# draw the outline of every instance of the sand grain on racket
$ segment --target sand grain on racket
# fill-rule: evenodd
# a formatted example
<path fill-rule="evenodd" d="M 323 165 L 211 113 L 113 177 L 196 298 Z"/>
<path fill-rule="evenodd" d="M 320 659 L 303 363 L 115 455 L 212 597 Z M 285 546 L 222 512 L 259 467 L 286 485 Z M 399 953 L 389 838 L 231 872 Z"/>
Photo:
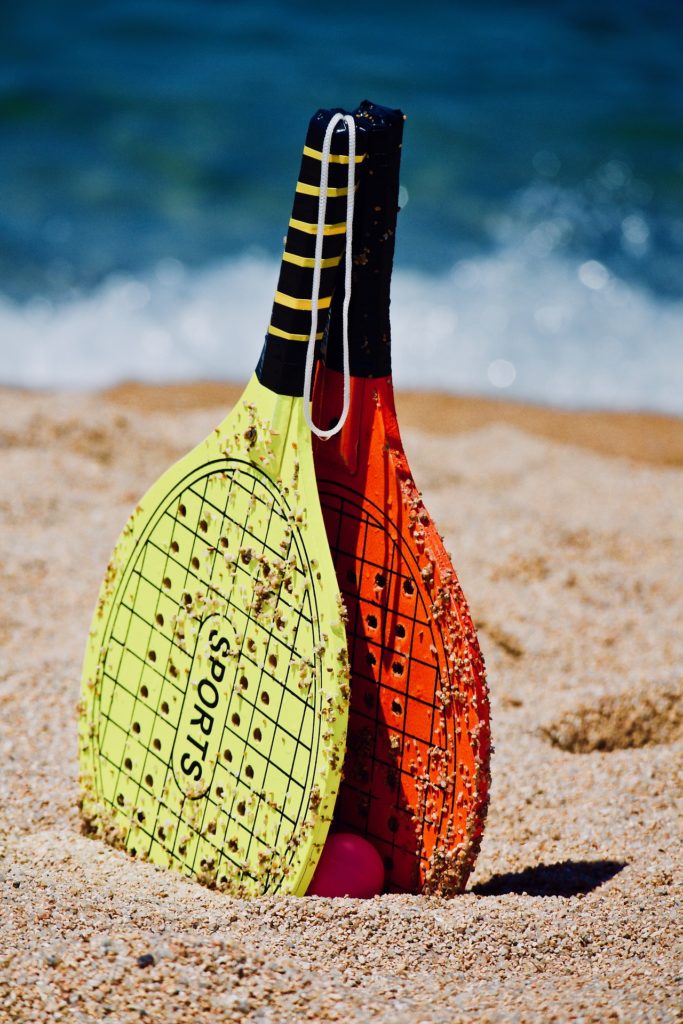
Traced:
<path fill-rule="evenodd" d="M 444 399 L 441 432 L 406 429 L 406 449 L 433 516 L 443 531 L 480 631 L 491 689 L 495 749 L 490 813 L 478 864 L 463 898 L 385 897 L 366 902 L 296 898 L 232 899 L 128 856 L 82 834 L 78 812 L 76 707 L 85 639 L 103 571 L 128 512 L 148 484 L 224 416 L 224 401 L 206 409 L 200 387 L 178 400 L 175 389 L 120 390 L 116 398 L 0 393 L 0 562 L 3 580 L 0 621 L 0 850 L 0 1022 L 234 1022 L 369 1021 L 389 1024 L 578 1021 L 673 1022 L 681 1019 L 680 802 L 682 750 L 675 700 L 680 699 L 683 661 L 683 470 L 680 466 L 681 423 L 657 423 L 657 453 L 629 438 L 635 419 L 610 421 L 618 457 L 562 444 L 541 426 L 543 410 L 529 416 L 534 436 L 503 405 L 499 423 L 488 405 L 473 419 L 473 404 Z M 263 602 L 283 567 L 272 564 L 264 573 Z M 566 430 L 579 442 L 582 428 L 568 417 Z M 438 398 L 425 406 L 433 420 Z"/>

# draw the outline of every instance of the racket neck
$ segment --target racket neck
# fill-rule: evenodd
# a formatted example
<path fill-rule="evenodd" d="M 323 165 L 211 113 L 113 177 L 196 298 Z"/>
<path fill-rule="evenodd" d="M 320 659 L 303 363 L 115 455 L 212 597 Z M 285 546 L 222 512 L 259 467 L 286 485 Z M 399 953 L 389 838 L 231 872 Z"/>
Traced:
<path fill-rule="evenodd" d="M 391 370 L 390 289 L 394 255 L 398 202 L 400 163 L 404 118 L 402 111 L 386 108 L 364 101 L 354 114 L 357 125 L 363 132 L 366 148 L 363 178 L 357 193 L 354 219 L 352 289 L 349 312 L 350 365 L 352 378 L 378 378 L 390 376 Z M 328 335 L 322 351 L 323 366 L 331 370 L 341 372 L 343 365 L 343 324 L 342 311 L 345 297 L 342 276 L 333 298 Z"/>
<path fill-rule="evenodd" d="M 312 294 L 321 180 L 323 143 L 327 127 L 336 110 L 320 110 L 312 118 L 308 128 L 269 327 L 256 372 L 259 382 L 278 395 L 301 396 L 304 390 L 306 351 L 312 327 Z M 329 162 L 327 166 L 328 188 L 324 222 L 320 284 L 317 300 L 316 340 L 319 345 L 325 336 L 335 285 L 340 276 L 346 235 L 346 210 L 348 187 L 348 136 L 343 122 L 333 131 Z M 357 137 L 355 166 L 357 175 L 364 156 L 363 140 Z"/>

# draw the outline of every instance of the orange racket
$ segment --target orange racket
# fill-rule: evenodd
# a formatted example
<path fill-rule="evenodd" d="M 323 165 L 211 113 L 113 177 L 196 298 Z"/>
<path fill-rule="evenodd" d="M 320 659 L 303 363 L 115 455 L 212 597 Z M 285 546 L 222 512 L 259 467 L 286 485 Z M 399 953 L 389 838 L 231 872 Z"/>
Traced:
<path fill-rule="evenodd" d="M 347 630 L 352 676 L 351 702 L 344 776 L 334 816 L 335 827 L 367 836 L 384 858 L 389 891 L 456 893 L 463 890 L 479 848 L 488 804 L 490 739 L 488 698 L 483 660 L 467 604 L 449 556 L 414 483 L 400 437 L 391 378 L 389 300 L 398 200 L 399 169 L 404 117 L 401 112 L 363 102 L 354 116 L 367 141 L 365 176 L 357 194 L 354 228 L 352 295 L 350 306 L 351 386 L 349 416 L 343 430 L 329 441 L 314 440 L 315 467 L 327 533 L 348 615 Z M 313 410 L 316 423 L 330 427 L 342 404 L 341 319 L 343 292 L 339 288 L 333 300 L 329 334 L 315 380 Z"/>

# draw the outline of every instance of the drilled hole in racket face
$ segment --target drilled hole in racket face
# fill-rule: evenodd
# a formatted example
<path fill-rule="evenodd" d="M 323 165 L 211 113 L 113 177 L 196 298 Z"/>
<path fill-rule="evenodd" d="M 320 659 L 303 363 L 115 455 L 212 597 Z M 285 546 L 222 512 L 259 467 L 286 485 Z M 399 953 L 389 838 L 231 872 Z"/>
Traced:
<path fill-rule="evenodd" d="M 454 793 L 435 791 L 426 782 L 434 765 L 435 748 L 454 749 L 448 721 L 438 707 L 436 694 L 446 670 L 442 638 L 429 613 L 418 578 L 419 568 L 406 544 L 399 545 L 395 528 L 367 498 L 336 482 L 320 481 L 321 501 L 340 586 L 348 610 L 347 632 L 352 672 L 352 687 L 346 764 L 335 815 L 337 826 L 367 835 L 385 860 L 389 888 L 414 892 L 420 867 L 424 871 L 439 836 L 434 823 L 450 812 Z"/>
<path fill-rule="evenodd" d="M 94 720 L 99 724 L 93 751 L 93 775 L 98 794 L 127 830 L 125 846 L 158 862 L 175 863 L 193 873 L 211 870 L 217 878 L 250 880 L 257 890 L 277 891 L 283 877 L 268 874 L 273 849 L 286 850 L 285 862 L 296 853 L 296 835 L 309 809 L 320 736 L 315 687 L 301 685 L 301 662 L 317 666 L 318 627 L 309 585 L 310 571 L 304 546 L 279 493 L 267 476 L 248 464 L 221 462 L 219 470 L 198 469 L 160 504 L 120 576 L 117 593 L 109 608 L 98 672 Z M 274 577 L 271 570 L 287 562 L 290 566 Z"/>

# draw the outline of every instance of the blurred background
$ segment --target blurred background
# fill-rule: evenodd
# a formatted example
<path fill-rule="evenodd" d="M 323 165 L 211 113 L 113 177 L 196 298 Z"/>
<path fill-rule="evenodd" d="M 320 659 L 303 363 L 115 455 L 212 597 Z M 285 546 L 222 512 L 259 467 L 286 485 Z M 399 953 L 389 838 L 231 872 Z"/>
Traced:
<path fill-rule="evenodd" d="M 560 406 L 683 411 L 683 5 L 672 0 L 467 0 L 415 3 L 228 2 L 204 0 L 29 0 L 4 7 L 0 40 L 0 382 L 33 387 L 97 388 L 123 380 L 246 380 L 254 367 L 266 327 L 308 118 L 320 105 L 353 108 L 365 97 L 407 113 L 393 303 L 395 382 L 400 386 L 531 399 Z"/>

